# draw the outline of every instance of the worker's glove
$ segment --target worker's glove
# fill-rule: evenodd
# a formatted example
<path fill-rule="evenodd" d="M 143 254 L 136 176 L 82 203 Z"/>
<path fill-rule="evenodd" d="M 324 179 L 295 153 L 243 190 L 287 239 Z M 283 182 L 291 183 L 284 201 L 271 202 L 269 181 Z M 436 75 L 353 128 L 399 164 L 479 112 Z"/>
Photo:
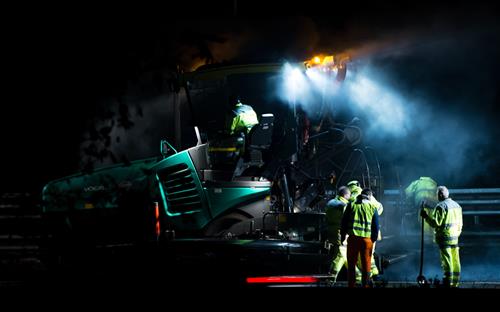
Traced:
<path fill-rule="evenodd" d="M 428 207 L 427 204 L 426 200 L 422 200 L 421 203 L 420 208 L 423 209 L 427 207 Z"/>
<path fill-rule="evenodd" d="M 429 216 L 428 215 L 426 211 L 427 210 L 422 209 L 420 212 L 420 216 L 425 219 Z"/>

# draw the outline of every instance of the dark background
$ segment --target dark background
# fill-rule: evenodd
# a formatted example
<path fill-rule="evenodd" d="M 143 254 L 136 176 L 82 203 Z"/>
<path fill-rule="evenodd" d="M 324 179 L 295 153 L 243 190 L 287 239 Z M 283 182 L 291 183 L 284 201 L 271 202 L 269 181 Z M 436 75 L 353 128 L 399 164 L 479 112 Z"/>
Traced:
<path fill-rule="evenodd" d="M 82 167 L 80 147 L 85 134 L 91 132 L 93 121 L 108 118 L 106 106 L 113 99 L 118 101 L 133 88 L 142 87 L 142 94 L 162 94 L 162 74 L 180 65 L 188 70 L 197 61 L 238 61 L 294 59 L 301 60 L 309 57 L 318 51 L 349 52 L 362 61 L 369 58 L 380 68 L 384 69 L 402 90 L 432 98 L 430 109 L 435 105 L 440 114 L 452 113 L 462 117 L 463 129 L 482 137 L 481 144 L 473 146 L 482 170 L 462 181 L 457 173 L 451 186 L 484 187 L 498 187 L 500 151 L 498 147 L 499 127 L 500 36 L 497 5 L 486 2 L 381 2 L 363 3 L 303 2 L 295 4 L 266 1 L 214 1 L 210 3 L 184 2 L 180 4 L 170 2 L 160 7 L 112 6 L 107 7 L 84 5 L 65 6 L 31 5 L 24 7 L 6 7 L 3 13 L 3 99 L 0 113 L 2 157 L 1 191 L 37 191 L 49 180 L 76 172 Z M 140 109 L 124 106 L 114 114 L 124 117 L 117 126 L 126 127 L 125 119 L 141 118 Z M 396 158 L 383 160 L 390 166 L 405 158 L 405 153 L 399 153 Z M 379 140 L 383 149 L 392 144 Z M 463 166 L 464 171 L 476 170 Z"/>

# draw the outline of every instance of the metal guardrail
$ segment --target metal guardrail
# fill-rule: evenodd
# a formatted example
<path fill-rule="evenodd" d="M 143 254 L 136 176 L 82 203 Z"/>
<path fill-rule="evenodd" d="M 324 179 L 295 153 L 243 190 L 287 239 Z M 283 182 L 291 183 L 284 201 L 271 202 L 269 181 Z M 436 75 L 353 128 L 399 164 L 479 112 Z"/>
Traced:
<path fill-rule="evenodd" d="M 465 194 L 500 194 L 500 188 L 469 188 L 465 189 L 449 189 L 450 195 Z M 400 193 L 398 189 L 386 189 L 388 190 L 384 190 L 384 195 L 390 196 L 399 195 Z"/>
<path fill-rule="evenodd" d="M 494 210 L 479 211 L 475 210 L 470 210 L 472 211 L 463 211 L 462 214 L 465 215 L 500 215 L 500 211 Z"/>
<path fill-rule="evenodd" d="M 455 200 L 458 204 L 463 205 L 500 205 L 500 200 L 462 200 L 456 199 L 458 200 Z M 399 201 L 384 200 L 386 201 L 383 201 L 387 204 L 394 205 L 399 203 Z"/>
<path fill-rule="evenodd" d="M 464 188 L 462 189 L 449 189 L 451 197 L 462 206 L 462 213 L 464 217 L 464 223 L 467 219 L 468 224 L 474 228 L 462 234 L 477 236 L 486 235 L 500 236 L 500 234 L 497 230 L 500 226 L 500 199 L 500 188 Z M 401 226 L 408 220 L 412 223 L 411 219 L 416 217 L 416 211 L 410 211 L 408 206 L 405 209 L 404 194 L 400 194 L 400 190 L 396 189 L 388 189 L 383 192 L 385 196 L 383 202 L 385 205 L 399 209 L 399 215 L 402 219 Z"/>
<path fill-rule="evenodd" d="M 500 200 L 459 200 L 458 198 L 457 202 L 462 205 L 500 205 Z"/>
<path fill-rule="evenodd" d="M 488 193 L 489 194 L 493 194 L 500 193 L 500 188 L 474 188 L 470 189 L 449 189 L 451 195 L 460 194 L 484 194 Z"/>
<path fill-rule="evenodd" d="M 451 197 L 458 203 L 463 206 L 478 206 L 488 206 L 494 208 L 490 210 L 483 209 L 477 210 L 464 209 L 463 214 L 466 215 L 500 215 L 500 188 L 480 188 L 474 189 L 469 188 L 465 189 L 449 189 Z M 400 191 L 396 189 L 388 189 L 384 191 L 384 195 L 389 197 L 394 196 L 400 196 Z M 385 200 L 384 203 L 390 205 L 397 205 L 401 203 L 401 199 L 396 200 Z"/>
<path fill-rule="evenodd" d="M 39 214 L 36 200 L 29 193 L 4 193 L 0 195 L 0 261 L 4 262 L 28 258 L 32 258 L 38 256 L 41 234 L 41 215 Z"/>

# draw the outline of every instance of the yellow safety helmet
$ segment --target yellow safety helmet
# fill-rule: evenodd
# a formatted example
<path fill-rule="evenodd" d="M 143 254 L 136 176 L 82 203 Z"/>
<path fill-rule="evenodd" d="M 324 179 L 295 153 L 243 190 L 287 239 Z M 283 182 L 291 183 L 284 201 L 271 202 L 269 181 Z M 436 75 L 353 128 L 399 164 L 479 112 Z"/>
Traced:
<path fill-rule="evenodd" d="M 355 180 L 353 180 L 349 182 L 348 181 L 347 186 L 350 186 L 355 185 L 359 187 L 360 185 L 359 181 Z"/>

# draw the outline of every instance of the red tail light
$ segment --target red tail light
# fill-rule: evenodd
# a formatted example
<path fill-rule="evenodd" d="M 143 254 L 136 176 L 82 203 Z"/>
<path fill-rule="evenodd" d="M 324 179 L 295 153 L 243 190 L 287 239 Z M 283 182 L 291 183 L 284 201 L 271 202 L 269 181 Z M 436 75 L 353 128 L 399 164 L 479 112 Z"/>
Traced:
<path fill-rule="evenodd" d="M 155 233 L 158 239 L 160 236 L 160 232 L 161 234 L 160 227 L 160 223 L 159 210 L 159 206 L 158 202 L 156 202 L 154 203 L 155 207 Z"/>
<path fill-rule="evenodd" d="M 318 278 L 311 276 L 272 276 L 268 277 L 250 277 L 246 279 L 247 284 L 262 283 L 314 283 L 318 282 Z"/>

